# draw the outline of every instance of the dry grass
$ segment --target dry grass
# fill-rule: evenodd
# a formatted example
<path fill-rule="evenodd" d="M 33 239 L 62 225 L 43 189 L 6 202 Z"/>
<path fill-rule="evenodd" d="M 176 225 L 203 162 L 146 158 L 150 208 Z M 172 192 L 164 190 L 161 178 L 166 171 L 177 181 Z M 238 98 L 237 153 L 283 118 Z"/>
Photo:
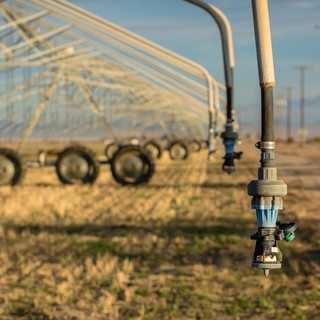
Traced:
<path fill-rule="evenodd" d="M 282 221 L 299 221 L 300 230 L 294 243 L 280 243 L 284 256 L 283 269 L 272 273 L 268 278 L 250 267 L 254 244 L 248 237 L 256 230 L 255 214 L 250 208 L 250 199 L 246 194 L 246 184 L 256 176 L 259 152 L 254 150 L 252 144 L 243 146 L 245 159 L 238 163 L 238 172 L 231 176 L 223 175 L 220 170 L 222 152 L 218 154 L 216 162 L 207 164 L 205 152 L 193 154 L 191 160 L 173 163 L 166 156 L 157 163 L 157 172 L 150 184 L 136 188 L 118 186 L 111 178 L 108 167 L 104 167 L 95 186 L 62 186 L 58 181 L 52 168 L 30 169 L 22 186 L 14 188 L 4 187 L 0 189 L 1 204 L 0 211 L 0 319 L 199 319 L 317 319 L 319 312 L 320 269 L 319 264 L 319 219 L 320 164 L 318 147 L 310 145 L 301 150 L 291 145 L 279 154 L 279 176 L 289 184 L 289 194 L 285 199 L 285 209 L 279 214 Z"/>

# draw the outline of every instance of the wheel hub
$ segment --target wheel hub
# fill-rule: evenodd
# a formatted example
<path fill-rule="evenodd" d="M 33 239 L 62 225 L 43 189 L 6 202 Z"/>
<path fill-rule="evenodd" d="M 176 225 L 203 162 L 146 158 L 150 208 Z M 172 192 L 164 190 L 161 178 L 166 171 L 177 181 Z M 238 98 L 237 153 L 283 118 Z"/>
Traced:
<path fill-rule="evenodd" d="M 174 145 L 171 150 L 171 152 L 174 158 L 179 159 L 183 159 L 183 158 L 186 154 L 185 150 L 179 145 Z"/>
<path fill-rule="evenodd" d="M 125 177 L 136 179 L 140 177 L 143 173 L 144 164 L 143 160 L 139 157 L 135 155 L 131 154 L 124 156 L 121 162 L 122 164 L 122 170 Z"/>
<path fill-rule="evenodd" d="M 8 157 L 0 156 L 0 183 L 3 184 L 7 184 L 11 182 L 15 175 L 15 168 L 14 163 L 7 158 Z"/>
<path fill-rule="evenodd" d="M 82 156 L 74 154 L 67 156 L 62 160 L 61 167 L 61 171 L 67 178 L 77 180 L 81 180 L 85 178 L 88 173 L 89 169 L 89 166 L 87 161 Z"/>

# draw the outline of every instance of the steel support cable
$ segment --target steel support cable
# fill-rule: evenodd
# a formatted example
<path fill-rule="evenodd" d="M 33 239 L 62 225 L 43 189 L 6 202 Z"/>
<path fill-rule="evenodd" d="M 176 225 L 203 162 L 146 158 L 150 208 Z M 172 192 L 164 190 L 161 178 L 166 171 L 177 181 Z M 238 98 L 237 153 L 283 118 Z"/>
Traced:
<path fill-rule="evenodd" d="M 190 73 L 193 72 L 193 75 L 199 77 L 199 75 L 203 78 L 203 74 L 207 72 L 202 66 L 186 58 L 163 47 L 155 43 L 112 23 L 77 6 L 70 3 L 66 1 L 56 0 L 54 4 L 53 1 L 49 1 L 45 0 L 46 4 L 56 5 L 60 10 L 63 8 L 66 10 L 63 13 L 67 12 L 73 16 L 77 15 L 80 18 L 84 18 L 90 25 L 98 30 L 103 30 L 100 28 L 107 28 L 108 33 L 112 35 L 112 30 L 114 30 L 115 39 L 116 38 L 133 45 L 150 54 L 160 58 L 166 56 L 173 58 L 176 62 L 180 64 L 182 70 L 190 70 Z M 33 0 L 31 2 L 37 2 L 39 5 L 39 1 Z M 63 4 L 59 6 L 58 7 L 58 3 Z"/>
<path fill-rule="evenodd" d="M 34 117 L 29 124 L 29 125 L 24 134 L 21 142 L 19 146 L 19 148 L 23 146 L 25 142 L 24 140 L 28 138 L 36 124 L 37 118 L 41 116 L 42 111 L 42 107 L 41 103 L 40 103 Z M 25 27 L 20 29 L 18 27 L 18 32 L 25 41 L 30 44 L 30 42 L 32 43 L 30 40 Z M 14 15 L 12 14 L 7 14 L 1 7 L 3 15 L 10 21 L 14 19 Z M 51 87 L 49 88 L 53 89 L 53 93 L 54 92 L 56 88 L 57 84 L 55 84 Z M 47 103 L 43 103 L 43 109 L 46 104 Z M 47 91 L 51 96 L 51 91 Z M 39 50 L 36 48 L 35 46 L 35 50 Z M 37 112 L 37 111 L 39 111 L 39 116 Z"/>
<path fill-rule="evenodd" d="M 82 44 L 84 42 L 81 40 L 77 40 L 57 46 L 50 49 L 48 49 L 44 50 L 39 53 L 35 54 L 31 54 L 19 59 L 19 62 L 31 62 L 33 59 L 40 58 L 43 56 L 48 56 L 46 55 L 54 54 L 68 48 L 70 46 L 75 48 L 77 46 Z"/>
<path fill-rule="evenodd" d="M 150 75 L 150 73 L 148 73 L 148 77 L 151 78 L 151 79 L 159 82 L 159 78 L 163 76 L 157 72 L 155 75 Z M 36 62 L 28 65 L 33 66 L 39 66 L 43 64 L 40 62 Z M 59 64 L 52 64 L 48 63 L 48 67 L 50 66 L 52 67 L 56 66 L 54 67 L 62 66 Z M 163 81 L 161 81 L 161 84 L 167 87 L 168 87 L 166 80 L 168 80 L 168 78 Z M 16 66 L 22 66 L 18 63 L 13 64 Z M 79 57 L 80 60 L 82 60 L 82 57 Z M 74 62 L 76 61 L 73 61 L 70 63 Z M 140 66 L 144 67 L 143 65 Z M 92 54 L 97 54 L 95 53 L 94 53 Z M 70 66 L 70 64 L 67 65 Z M 181 93 L 181 91 L 178 92 Z M 21 64 L 24 65 L 26 64 Z"/>
<path fill-rule="evenodd" d="M 167 101 L 160 101 L 152 104 L 147 110 L 157 111 L 157 114 L 161 115 L 161 112 L 165 112 L 173 114 L 177 114 L 177 113 L 176 109 L 179 107 L 172 107 L 172 105 L 167 103 Z M 187 109 L 186 108 L 185 113 L 180 114 L 180 116 L 184 116 L 192 118 L 194 122 L 199 122 L 202 118 L 205 125 L 206 121 L 206 113 L 201 114 L 196 108 L 192 108 L 191 110 Z M 139 111 L 141 110 L 140 106 L 135 109 L 135 107 L 131 105 L 130 110 L 134 112 L 135 110 Z M 198 113 L 197 114 L 197 118 L 192 115 L 189 116 L 189 112 L 193 113 L 194 112 Z M 181 106 L 181 107 L 185 109 L 185 105 L 182 101 Z M 121 112 L 121 110 L 118 111 Z M 127 110 L 123 111 L 126 112 L 126 111 Z"/>
<path fill-rule="evenodd" d="M 82 82 L 80 79 L 77 82 L 77 84 L 84 95 L 90 103 L 90 104 L 92 108 L 99 118 L 105 129 L 112 139 L 115 139 L 115 136 L 111 127 L 108 122 L 107 122 L 105 117 L 99 106 L 96 102 L 90 90 L 84 80 L 82 78 Z"/>
<path fill-rule="evenodd" d="M 5 95 L 9 95 L 11 100 L 14 101 L 15 101 L 15 99 L 19 98 L 18 93 L 19 95 L 19 92 L 25 89 L 28 85 L 28 83 L 23 83 L 13 88 L 12 89 L 12 90 L 7 89 L 3 95 L 0 95 L 0 101 L 6 100 L 5 99 Z M 39 78 L 37 77 L 33 77 L 32 79 L 36 81 Z M 1 109 L 1 104 L 0 107 Z M 1 81 L 0 83 L 1 85 Z"/>
<path fill-rule="evenodd" d="M 75 55 L 74 53 L 68 53 L 66 49 L 71 45 L 77 45 L 78 43 L 82 43 L 81 39 L 80 41 L 75 41 L 70 44 L 69 43 L 53 48 L 46 50 L 44 50 L 39 53 L 35 54 L 31 54 L 22 58 L 18 59 L 19 63 L 28 62 L 32 63 L 32 60 L 36 59 L 40 59 L 37 61 L 33 61 L 36 62 L 40 62 L 38 63 L 43 64 L 51 63 L 53 62 L 55 58 L 62 57 L 60 56 L 65 55 L 67 57 L 71 57 Z M 85 53 L 90 50 L 94 50 L 94 48 L 82 48 L 78 50 L 77 51 L 77 55 L 79 55 Z"/>
<path fill-rule="evenodd" d="M 27 41 L 20 42 L 20 43 L 15 45 L 10 48 L 12 52 L 14 52 L 26 46 L 30 46 L 31 49 L 34 49 L 31 46 L 37 42 L 47 40 L 56 36 L 66 31 L 72 27 L 71 25 L 68 25 L 61 27 L 49 32 L 39 35 Z M 3 57 L 4 57 L 4 50 L 0 51 L 0 58 Z"/>
<path fill-rule="evenodd" d="M 140 108 L 139 109 L 140 111 Z"/>
<path fill-rule="evenodd" d="M 204 92 L 205 92 L 205 87 L 201 85 L 201 84 L 174 71 L 173 70 L 161 65 L 157 64 L 156 66 L 158 66 L 161 71 L 167 71 L 171 73 L 170 76 L 163 75 L 159 72 L 153 69 L 147 68 L 146 64 L 141 65 L 140 63 L 140 68 L 142 65 L 144 70 L 150 70 L 149 74 L 155 74 L 156 78 L 152 77 L 153 82 L 154 81 L 160 77 L 166 82 L 170 82 L 181 88 L 183 88 L 187 92 L 191 90 L 192 91 L 192 95 L 196 95 L 200 98 L 202 98 L 202 96 L 199 91 L 200 90 Z M 129 65 L 131 66 L 130 67 L 137 65 L 135 61 L 136 60 L 129 60 L 133 63 Z M 119 60 L 119 55 L 115 53 L 114 52 L 113 57 L 114 58 L 118 60 Z M 145 59 L 139 59 L 145 62 L 149 60 L 148 59 L 146 60 L 144 56 L 143 58 Z M 174 81 L 172 78 L 173 75 L 178 81 Z M 143 74 L 148 77 L 148 74 L 145 73 Z M 182 81 L 187 84 L 185 84 L 185 85 L 180 82 Z M 125 60 L 129 61 L 128 59 Z M 123 62 L 123 60 L 120 61 Z"/>
<path fill-rule="evenodd" d="M 40 12 L 29 16 L 18 19 L 14 21 L 12 21 L 4 25 L 0 26 L 0 32 L 4 31 L 5 30 L 16 26 L 21 24 L 33 22 L 47 15 L 50 12 L 47 10 Z"/>
<path fill-rule="evenodd" d="M 204 68 L 197 64 L 192 62 L 185 58 L 151 42 L 128 31 L 119 27 L 112 25 L 112 27 L 119 31 L 120 29 L 123 33 L 130 34 L 129 39 L 132 38 L 138 39 L 144 45 L 143 50 L 150 52 L 150 47 L 156 49 L 151 49 L 151 54 L 156 56 L 160 52 L 165 52 L 165 54 L 176 59 L 175 64 L 177 67 L 182 66 L 182 69 L 184 69 L 188 66 L 193 65 L 198 72 L 194 73 L 194 75 L 199 75 L 199 71 L 205 78 L 208 84 L 209 96 L 208 101 L 209 99 L 209 109 L 213 111 L 213 101 L 212 82 L 212 78 Z M 74 10 L 80 10 L 82 18 L 87 18 L 87 16 L 91 16 L 90 25 L 95 24 L 98 20 L 102 25 L 105 24 L 111 25 L 104 20 L 85 11 L 75 6 L 71 5 L 73 7 L 73 11 L 70 11 L 74 14 Z M 56 1 L 58 2 L 62 2 L 65 6 L 70 4 L 63 1 Z M 101 29 L 101 25 L 99 25 L 98 29 Z M 39 3 L 38 1 L 32 0 L 35 2 Z M 128 42 L 128 36 L 126 36 L 127 40 Z M 49 1 L 52 4 L 52 1 Z M 116 36 L 119 38 L 119 35 Z M 44 1 L 47 3 L 48 1 Z M 168 58 L 166 61 L 168 62 Z"/>
<path fill-rule="evenodd" d="M 188 101 L 180 100 L 174 100 L 173 104 L 174 102 L 175 107 L 180 104 L 183 105 L 183 106 L 185 110 L 188 110 L 187 104 L 188 106 Z M 166 99 L 164 99 L 163 102 L 164 103 L 170 108 L 172 109 L 172 104 L 168 104 L 168 100 Z M 192 110 L 195 112 L 199 113 L 201 109 L 197 108 L 195 108 L 192 104 Z M 151 106 L 156 103 L 155 102 L 154 99 L 150 99 L 149 101 L 146 101 L 151 104 Z M 207 115 L 206 111 L 207 110 L 203 109 L 205 114 Z M 206 116 L 206 120 L 207 122 L 207 118 Z"/>
<path fill-rule="evenodd" d="M 194 116 L 186 114 L 181 118 L 188 118 L 191 124 L 192 123 L 196 123 L 201 122 L 201 118 L 198 114 L 199 119 L 194 120 Z M 152 110 L 157 110 L 157 111 L 159 114 L 158 118 L 160 118 L 162 113 L 166 111 L 162 110 L 165 108 L 159 104 L 156 108 L 146 110 L 145 112 L 149 112 Z M 130 108 L 130 112 L 141 112 L 141 108 L 136 108 L 136 111 L 134 108 Z M 170 109 L 165 113 L 167 114 L 177 114 L 177 111 L 176 113 L 172 113 Z M 118 113 L 118 115 L 127 114 L 127 111 L 122 112 Z M 204 116 L 202 122 L 204 124 L 206 123 L 206 119 Z M 155 122 L 157 122 L 157 119 L 155 119 Z M 115 119 L 117 118 L 116 116 Z M 183 109 L 182 107 L 181 109 Z"/>
<path fill-rule="evenodd" d="M 21 151 L 31 134 L 41 115 L 47 103 L 51 96 L 57 88 L 58 86 L 59 78 L 61 77 L 62 73 L 61 71 L 58 71 L 55 76 L 50 85 L 45 92 L 45 94 L 43 98 L 36 109 L 36 111 L 27 128 L 25 131 L 21 140 L 18 147 L 18 151 Z"/>
<path fill-rule="evenodd" d="M 4 42 L 4 41 L 0 39 L 0 47 L 2 47 L 4 52 L 5 52 L 7 57 L 10 58 L 14 55 L 13 54 L 10 49 Z M 0 73 L 2 73 L 1 70 Z"/>
<path fill-rule="evenodd" d="M 27 129 L 26 134 L 25 132 L 24 137 L 19 147 L 20 148 L 24 145 L 25 141 L 25 140 L 30 136 L 31 132 L 30 133 L 27 131 L 31 130 L 32 131 L 35 126 L 35 124 L 30 125 Z M 110 134 L 111 130 L 111 128 L 105 125 L 104 127 L 105 127 L 109 134 Z M 34 36 L 36 37 L 32 38 L 33 40 L 41 37 L 39 36 Z M 24 33 L 24 30 L 21 32 Z M 29 40 L 28 43 L 30 43 Z M 63 26 L 62 28 L 64 28 Z M 104 122 L 106 122 L 105 120 Z M 26 139 L 25 138 L 26 137 L 27 137 Z"/>
<path fill-rule="evenodd" d="M 181 118 L 185 114 L 186 114 L 187 117 L 190 112 L 190 118 L 194 118 L 193 120 L 199 122 L 202 118 L 203 123 L 206 123 L 206 114 L 204 113 L 200 113 L 199 111 L 194 108 L 185 108 L 185 104 L 183 103 L 179 104 L 175 104 L 175 107 L 171 107 L 173 106 L 165 101 L 160 101 L 157 103 L 153 104 L 147 108 L 150 110 L 161 112 L 160 111 L 164 112 L 165 110 L 173 111 L 173 113 L 177 114 L 176 110 L 180 107 L 184 109 L 185 113 L 180 114 Z M 194 117 L 194 113 L 199 117 L 198 119 Z M 131 107 L 130 110 L 135 110 L 134 107 Z M 140 110 L 141 108 L 137 109 Z"/>
<path fill-rule="evenodd" d="M 173 77 L 180 81 L 190 83 L 190 89 L 197 88 L 204 91 L 205 92 L 206 87 L 205 87 L 198 82 L 197 82 L 170 68 L 140 53 L 135 51 L 124 45 L 118 44 L 110 38 L 111 39 L 107 42 L 116 48 L 124 52 L 128 53 L 132 56 L 139 59 L 139 60 L 149 64 L 153 67 L 159 68 L 163 73 L 164 71 L 170 75 L 169 80 L 172 76 Z"/>
<path fill-rule="evenodd" d="M 192 97 L 197 96 L 198 100 L 202 98 L 202 96 L 197 90 L 193 90 L 189 87 L 187 88 L 179 82 L 175 81 L 170 78 L 164 76 L 160 73 L 156 71 L 149 71 L 145 76 L 165 87 L 170 89 L 175 92 L 181 95 Z"/>
<path fill-rule="evenodd" d="M 200 136 L 204 136 L 198 132 L 200 132 L 200 130 L 201 126 L 197 123 L 193 123 L 189 120 L 192 120 L 192 118 L 187 117 L 183 117 L 185 118 L 179 120 L 179 121 L 184 123 L 185 125 L 185 127 L 189 133 L 196 128 L 199 135 Z M 164 114 L 166 115 L 161 115 L 161 116 L 158 121 L 154 123 L 152 121 L 151 123 L 148 121 L 142 121 L 140 124 L 141 128 L 146 128 L 148 124 L 149 127 L 150 126 L 154 125 L 155 123 L 159 123 L 161 126 L 161 122 L 160 124 L 162 118 L 166 119 L 167 118 L 170 116 L 171 118 L 170 114 Z M 118 115 L 118 118 L 125 117 L 128 115 L 125 113 L 123 114 Z M 146 123 L 146 126 L 145 124 Z"/>
<path fill-rule="evenodd" d="M 139 89 L 139 86 L 144 89 L 146 85 L 147 84 L 141 83 L 138 87 L 138 84 L 136 83 L 131 84 L 128 88 L 126 84 L 122 85 L 116 84 L 118 85 L 111 84 L 107 84 L 104 82 L 98 82 L 86 79 L 86 82 L 91 85 L 105 87 L 109 89 L 122 89 L 122 92 L 124 88 L 125 90 L 123 91 L 128 91 L 132 92 L 135 90 Z M 75 79 L 78 77 L 76 76 L 71 76 L 71 79 Z M 155 88 L 150 86 L 149 91 Z M 79 79 L 81 78 L 80 76 Z M 155 94 L 157 94 L 156 92 Z"/>
<path fill-rule="evenodd" d="M 92 58 L 98 56 L 99 54 L 98 52 L 94 52 L 92 48 L 85 48 L 80 51 L 71 55 L 66 52 L 64 57 L 56 55 L 42 60 L 32 62 L 24 61 L 20 61 L 20 60 L 7 63 L 0 62 L 0 67 L 39 67 L 44 66 L 48 68 L 55 68 L 59 67 L 64 68 L 68 67 L 70 68 L 72 63 L 77 64 L 78 60 L 79 62 L 83 61 L 84 56 L 80 54 L 86 53 L 86 58 Z M 68 59 L 68 61 L 63 61 Z"/>

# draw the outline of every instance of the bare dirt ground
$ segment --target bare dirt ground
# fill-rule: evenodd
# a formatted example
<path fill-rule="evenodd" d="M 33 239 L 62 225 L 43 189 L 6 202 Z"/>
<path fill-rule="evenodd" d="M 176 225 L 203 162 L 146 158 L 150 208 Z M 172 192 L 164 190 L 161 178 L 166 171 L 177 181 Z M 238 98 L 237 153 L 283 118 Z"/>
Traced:
<path fill-rule="evenodd" d="M 279 219 L 284 222 L 297 221 L 301 227 L 294 242 L 280 244 L 284 257 L 282 270 L 272 271 L 269 277 L 263 276 L 261 272 L 250 268 L 255 243 L 248 237 L 257 230 L 255 214 L 250 208 L 250 198 L 246 193 L 246 184 L 257 176 L 259 153 L 250 142 L 238 148 L 245 152 L 243 160 L 237 163 L 237 172 L 228 177 L 220 171 L 222 151 L 218 153 L 215 161 L 207 164 L 205 151 L 193 154 L 189 160 L 174 162 L 165 157 L 157 162 L 156 174 L 149 184 L 139 187 L 121 187 L 112 180 L 108 166 L 102 167 L 100 176 L 95 186 L 64 186 L 59 183 L 53 168 L 30 168 L 21 187 L 0 187 L 0 319 L 9 319 L 182 319 L 320 319 L 320 253 L 319 249 L 320 241 L 320 156 L 319 145 L 309 145 L 301 149 L 294 145 L 278 145 L 279 177 L 287 182 L 289 193 L 284 200 L 285 209 L 280 212 Z"/>

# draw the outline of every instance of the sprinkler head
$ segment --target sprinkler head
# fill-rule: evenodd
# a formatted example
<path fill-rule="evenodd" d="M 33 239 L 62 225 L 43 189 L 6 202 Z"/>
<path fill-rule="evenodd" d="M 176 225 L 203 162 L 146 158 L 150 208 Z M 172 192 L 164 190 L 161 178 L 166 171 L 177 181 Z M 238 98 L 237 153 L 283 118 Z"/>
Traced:
<path fill-rule="evenodd" d="M 253 258 L 252 267 L 255 268 L 263 269 L 265 275 L 268 276 L 270 269 L 280 269 L 282 260 L 282 254 L 280 249 L 277 244 L 277 241 L 284 240 L 288 241 L 292 241 L 295 237 L 295 230 L 298 228 L 298 224 L 293 222 L 287 223 L 283 223 L 277 222 L 275 228 L 267 228 L 263 227 L 258 229 L 258 232 L 252 235 L 251 238 L 252 240 L 256 240 L 256 244 L 254 253 Z"/>
<path fill-rule="evenodd" d="M 224 172 L 225 172 L 229 174 L 229 175 L 235 171 L 234 158 L 233 154 L 229 153 L 225 153 L 227 154 L 222 158 L 225 160 L 222 166 L 223 173 Z"/>
<path fill-rule="evenodd" d="M 235 171 L 234 159 L 241 159 L 243 152 L 235 152 L 231 153 L 226 153 L 226 155 L 222 158 L 225 159 L 224 164 L 223 162 L 222 168 L 223 172 L 230 174 Z"/>
<path fill-rule="evenodd" d="M 238 133 L 234 131 L 233 132 L 233 127 L 232 123 L 228 123 L 226 126 L 226 130 L 221 135 L 225 148 L 226 153 L 223 159 L 225 160 L 222 166 L 222 170 L 227 173 L 230 174 L 235 171 L 234 159 L 240 159 L 242 155 L 242 152 L 234 152 L 234 147 L 238 138 Z"/>
<path fill-rule="evenodd" d="M 277 245 L 275 231 L 276 233 L 276 228 L 259 228 L 257 233 L 253 234 L 251 237 L 252 240 L 256 240 L 256 244 L 254 253 L 253 258 L 252 267 L 254 268 L 263 269 L 265 275 L 268 276 L 270 269 L 280 269 L 282 260 L 282 254 L 280 250 Z"/>

